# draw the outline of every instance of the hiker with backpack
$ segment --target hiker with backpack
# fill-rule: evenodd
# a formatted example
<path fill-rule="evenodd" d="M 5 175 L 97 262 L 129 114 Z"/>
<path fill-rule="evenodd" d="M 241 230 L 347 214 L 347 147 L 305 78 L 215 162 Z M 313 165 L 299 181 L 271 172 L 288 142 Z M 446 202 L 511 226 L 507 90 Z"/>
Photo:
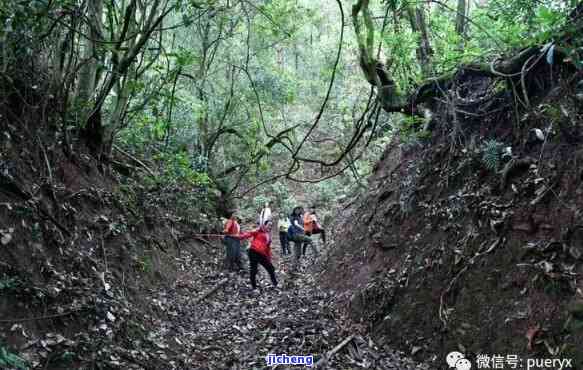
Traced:
<path fill-rule="evenodd" d="M 251 239 L 251 245 L 248 252 L 250 268 L 250 278 L 252 287 L 255 292 L 257 288 L 256 277 L 258 270 L 258 265 L 262 265 L 269 274 L 274 288 L 277 288 L 278 283 L 275 274 L 275 269 L 271 261 L 271 238 L 272 222 L 268 220 L 256 230 L 241 233 L 237 238 L 240 240 Z"/>
<path fill-rule="evenodd" d="M 288 230 L 288 234 L 289 240 L 294 242 L 294 255 L 295 259 L 294 266 L 294 270 L 299 265 L 299 261 L 302 253 L 302 245 L 305 244 L 310 245 L 313 251 L 315 256 L 318 256 L 318 252 L 316 247 L 312 241 L 311 238 L 305 235 L 305 231 L 303 225 L 303 207 L 295 207 L 292 212 L 290 219 L 291 224 Z"/>
<path fill-rule="evenodd" d="M 228 219 L 224 227 L 223 233 L 224 233 L 223 243 L 225 246 L 225 258 L 224 265 L 226 269 L 233 271 L 237 271 L 242 268 L 241 257 L 241 243 L 239 238 L 240 230 L 239 220 L 240 220 L 235 211 L 231 211 Z"/>
<path fill-rule="evenodd" d="M 320 225 L 318 221 L 315 207 L 311 207 L 311 210 L 305 213 L 303 220 L 304 228 L 306 236 L 310 236 L 316 234 L 320 234 L 322 243 L 326 243 L 326 236 L 325 229 Z M 307 245 L 305 242 L 303 246 L 302 254 L 305 255 L 307 247 Z"/>

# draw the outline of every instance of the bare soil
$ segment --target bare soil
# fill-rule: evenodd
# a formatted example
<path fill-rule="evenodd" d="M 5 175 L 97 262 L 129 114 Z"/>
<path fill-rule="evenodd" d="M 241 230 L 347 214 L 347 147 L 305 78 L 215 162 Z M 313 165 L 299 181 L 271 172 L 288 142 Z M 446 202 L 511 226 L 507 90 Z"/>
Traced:
<path fill-rule="evenodd" d="M 337 291 L 338 301 L 356 322 L 362 322 L 381 344 L 393 345 L 420 360 L 431 361 L 435 368 L 446 368 L 445 354 L 458 349 L 474 361 L 478 354 L 515 354 L 523 358 L 572 358 L 576 368 L 583 368 L 583 334 L 570 305 L 583 298 L 583 139 L 583 109 L 566 84 L 539 96 L 536 105 L 527 110 L 520 106 L 518 117 L 508 94 L 487 92 L 488 80 L 461 75 L 457 83 L 459 95 L 465 103 L 459 102 L 457 113 L 443 104 L 433 106 L 432 136 L 413 144 L 395 137 L 376 166 L 368 194 L 340 209 L 333 237 L 335 244 L 320 278 L 321 283 Z M 511 147 L 511 156 L 501 157 L 498 169 L 488 169 L 483 160 L 484 142 L 492 138 L 501 143 L 500 149 Z M 536 139 L 534 129 L 549 130 L 545 140 Z"/>

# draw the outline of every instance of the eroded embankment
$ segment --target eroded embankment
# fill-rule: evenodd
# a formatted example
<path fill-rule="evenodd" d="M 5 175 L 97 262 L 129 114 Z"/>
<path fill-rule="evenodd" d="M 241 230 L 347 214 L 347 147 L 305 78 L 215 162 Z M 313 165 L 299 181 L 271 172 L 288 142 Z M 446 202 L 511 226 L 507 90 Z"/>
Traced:
<path fill-rule="evenodd" d="M 176 314 L 165 309 L 161 299 L 151 299 L 150 291 L 174 286 L 188 264 L 196 265 L 199 277 L 216 267 L 215 255 L 208 253 L 208 244 L 192 243 L 191 233 L 207 232 L 209 223 L 198 207 L 189 207 L 188 212 L 176 206 L 178 193 L 184 199 L 199 189 L 172 189 L 146 188 L 133 179 L 101 172 L 103 165 L 82 152 L 67 156 L 59 147 L 50 146 L 51 138 L 39 135 L 37 148 L 26 147 L 29 131 L 10 125 L 0 141 L 0 308 L 0 368 L 15 368 L 71 369 L 78 368 L 176 368 L 183 358 L 162 344 L 154 331 L 160 322 Z"/>
<path fill-rule="evenodd" d="M 385 151 L 370 180 L 370 193 L 342 210 L 334 238 L 336 243 L 321 281 L 335 289 L 355 320 L 364 322 L 382 343 L 391 343 L 421 359 L 434 361 L 436 367 L 444 366 L 445 353 L 459 349 L 472 359 L 477 354 L 514 354 L 523 357 L 551 357 L 574 358 L 574 363 L 583 364 L 583 335 L 579 300 L 583 299 L 583 139 L 583 108 L 573 93 L 573 78 L 553 80 L 548 89 L 538 91 L 531 107 L 518 106 L 512 95 L 496 87 L 492 79 L 460 73 L 447 96 L 458 99 L 455 107 L 439 102 L 435 103 L 431 139 L 405 144 L 397 136 Z M 548 76 L 548 67 L 541 66 L 540 76 Z"/>

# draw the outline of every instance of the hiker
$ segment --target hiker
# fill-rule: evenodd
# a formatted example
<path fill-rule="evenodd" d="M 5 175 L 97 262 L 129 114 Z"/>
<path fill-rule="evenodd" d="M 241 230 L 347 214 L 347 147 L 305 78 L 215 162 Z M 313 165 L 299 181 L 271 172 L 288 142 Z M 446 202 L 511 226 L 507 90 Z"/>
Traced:
<path fill-rule="evenodd" d="M 260 211 L 257 222 L 258 226 L 264 225 L 266 221 L 272 221 L 272 219 L 271 202 L 266 202 L 263 209 Z"/>
<path fill-rule="evenodd" d="M 257 229 L 249 232 L 243 232 L 238 237 L 239 240 L 248 239 L 252 239 L 250 248 L 248 253 L 250 264 L 250 278 L 252 287 L 254 291 L 257 289 L 256 278 L 258 268 L 258 264 L 260 264 L 266 269 L 270 276 L 274 289 L 278 285 L 275 274 L 275 269 L 271 261 L 271 230 L 273 225 L 271 221 L 267 221 Z"/>
<path fill-rule="evenodd" d="M 240 226 L 239 224 L 240 220 L 235 211 L 231 211 L 228 219 L 224 227 L 224 236 L 223 243 L 225 246 L 225 261 L 224 265 L 226 269 L 236 271 L 240 270 L 242 268 L 240 252 L 241 250 L 241 243 L 239 239 L 240 231 Z"/>
<path fill-rule="evenodd" d="M 326 243 L 326 236 L 325 229 L 319 224 L 317 219 L 316 208 L 312 207 L 310 211 L 305 213 L 303 218 L 304 228 L 306 236 L 310 236 L 316 234 L 320 234 L 322 243 Z M 308 244 L 304 243 L 302 253 L 304 256 L 306 253 L 307 245 Z"/>
<path fill-rule="evenodd" d="M 282 255 L 284 256 L 292 253 L 289 248 L 288 231 L 290 224 L 288 217 L 283 213 L 279 215 L 278 223 L 278 227 L 279 233 L 280 243 L 282 250 Z"/>
<path fill-rule="evenodd" d="M 310 245 L 315 255 L 317 256 L 318 252 L 315 246 L 310 237 L 306 237 L 303 225 L 303 211 L 302 207 L 295 207 L 292 212 L 290 219 L 291 224 L 288 230 L 288 234 L 289 240 L 294 242 L 294 254 L 295 258 L 293 270 L 297 269 L 302 252 L 302 244 L 306 243 Z"/>

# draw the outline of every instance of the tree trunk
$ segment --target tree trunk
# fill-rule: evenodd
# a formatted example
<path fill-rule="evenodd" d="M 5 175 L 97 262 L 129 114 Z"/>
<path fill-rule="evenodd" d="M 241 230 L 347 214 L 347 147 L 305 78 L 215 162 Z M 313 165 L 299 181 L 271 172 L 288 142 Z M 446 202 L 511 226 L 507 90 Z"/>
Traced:
<path fill-rule="evenodd" d="M 416 9 L 416 19 L 419 30 L 421 36 L 420 41 L 420 46 L 422 50 L 423 60 L 422 68 L 425 76 L 431 75 L 431 57 L 432 53 L 427 26 L 425 19 L 425 11 L 422 2 Z"/>
<path fill-rule="evenodd" d="M 98 51 L 98 44 L 102 37 L 102 28 L 103 0 L 88 1 L 87 9 L 88 31 L 89 39 L 83 40 L 83 51 L 82 66 L 79 73 L 79 77 L 74 102 L 74 108 L 79 114 L 79 121 L 85 124 L 82 133 L 89 148 L 92 152 L 97 153 L 102 144 L 103 140 L 101 111 L 94 111 L 94 103 L 97 74 L 97 69 L 100 58 Z"/>
<path fill-rule="evenodd" d="M 299 69 L 299 53 L 297 45 L 294 46 L 295 62 L 294 60 L 295 68 L 295 72 L 297 73 Z"/>
<path fill-rule="evenodd" d="M 468 3 L 464 0 L 458 0 L 457 7 L 457 11 L 455 28 L 457 33 L 461 38 L 460 43 L 460 50 L 463 50 L 464 44 L 467 20 L 468 12 Z"/>
<path fill-rule="evenodd" d="M 130 66 L 126 75 L 121 77 L 117 82 L 114 88 L 116 92 L 114 110 L 111 117 L 111 121 L 109 125 L 111 127 L 112 131 L 109 135 L 113 135 L 113 130 L 121 126 L 126 112 L 130 94 L 130 85 L 128 82 L 134 74 L 136 68 L 134 62 Z M 132 19 L 128 26 L 128 33 L 133 35 L 136 31 L 136 24 Z M 131 38 L 128 42 L 128 48 L 130 49 L 135 46 L 135 38 Z M 108 140 L 113 139 L 113 137 L 105 139 Z"/>
<path fill-rule="evenodd" d="M 102 37 L 102 26 L 103 0 L 94 0 L 87 3 L 87 14 L 88 24 L 87 24 L 89 39 L 83 39 L 83 47 L 82 66 L 79 72 L 79 77 L 74 100 L 75 107 L 80 113 L 81 122 L 86 122 L 93 106 L 93 101 L 97 75 L 97 69 L 100 59 L 98 48 L 98 44 Z"/>
<path fill-rule="evenodd" d="M 276 50 L 276 61 L 279 67 L 283 70 L 284 64 L 284 58 L 283 51 L 283 47 L 277 47 Z"/>
<path fill-rule="evenodd" d="M 130 90 L 130 85 L 128 82 L 133 74 L 131 70 L 126 77 L 119 81 L 116 85 L 115 89 L 116 93 L 115 106 L 114 110 L 112 114 L 110 126 L 114 128 L 119 128 L 121 125 L 125 116 L 129 100 Z M 133 70 L 133 67 L 129 69 Z"/>
<path fill-rule="evenodd" d="M 432 53 L 424 13 L 423 4 L 419 4 L 414 8 L 411 6 L 407 6 L 407 11 L 412 31 L 419 34 L 419 44 L 416 51 L 418 61 L 421 67 L 424 76 L 428 76 L 431 75 L 431 55 Z"/>

